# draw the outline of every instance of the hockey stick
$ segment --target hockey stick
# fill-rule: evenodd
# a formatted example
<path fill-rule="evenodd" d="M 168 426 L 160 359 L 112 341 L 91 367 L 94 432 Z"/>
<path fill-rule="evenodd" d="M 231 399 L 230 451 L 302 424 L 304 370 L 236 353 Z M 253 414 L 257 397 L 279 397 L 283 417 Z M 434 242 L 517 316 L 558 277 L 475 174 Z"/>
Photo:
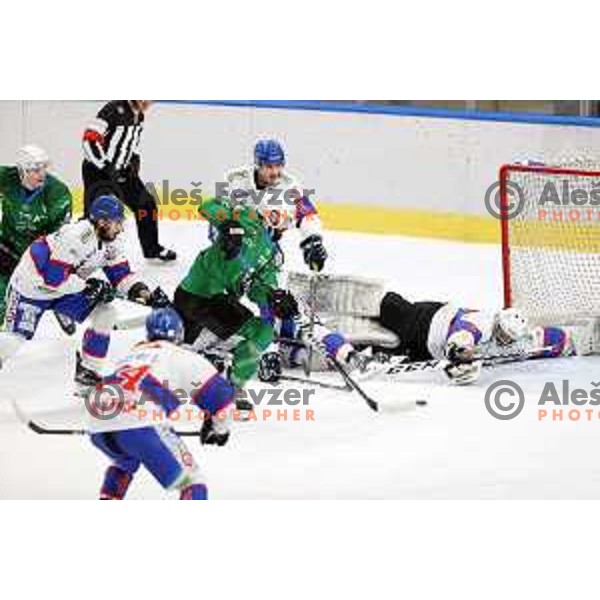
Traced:
<path fill-rule="evenodd" d="M 552 347 L 545 347 L 530 351 L 526 353 L 517 353 L 476 357 L 471 359 L 453 363 L 447 359 L 433 359 L 424 361 L 408 362 L 403 362 L 393 365 L 388 369 L 377 373 L 377 375 L 393 375 L 403 373 L 410 373 L 428 371 L 435 371 L 442 370 L 446 367 L 452 364 L 469 364 L 479 361 L 483 361 L 483 367 L 491 367 L 506 363 L 521 362 L 538 358 L 543 352 L 551 350 Z"/>
<path fill-rule="evenodd" d="M 317 275 L 316 272 L 311 270 L 309 277 L 309 297 L 308 301 L 309 315 L 309 330 L 308 334 L 311 341 L 314 337 L 316 303 L 316 279 Z M 310 343 L 308 349 L 308 354 L 307 367 L 305 371 L 306 374 L 309 378 L 311 374 L 313 355 L 313 343 Z"/>
<path fill-rule="evenodd" d="M 334 357 L 328 357 L 329 361 L 347 384 L 363 398 L 367 404 L 373 411 L 377 412 L 379 409 L 378 403 L 369 396 L 366 393 L 362 387 L 358 385 L 341 363 Z"/>
<path fill-rule="evenodd" d="M 11 398 L 11 403 L 18 419 L 30 429 L 37 434 L 44 435 L 76 435 L 81 436 L 90 435 L 94 433 L 84 429 L 58 428 L 48 428 L 31 419 L 25 415 L 18 405 L 15 399 Z M 176 434 L 182 437 L 200 437 L 200 431 L 181 431 L 175 430 Z"/>
<path fill-rule="evenodd" d="M 335 370 L 339 373 L 346 385 L 343 387 L 337 385 L 335 389 L 347 391 L 355 391 L 361 396 L 372 410 L 377 412 L 379 410 L 378 403 L 369 396 L 359 384 L 355 381 L 344 367 L 336 358 L 328 356 L 320 344 L 316 342 L 309 336 L 309 343 L 299 340 L 287 338 L 277 338 L 277 341 L 286 344 L 300 346 L 309 350 L 314 347 Z M 317 383 L 314 384 L 319 386 L 321 382 Z M 323 385 L 320 387 L 327 387 Z"/>
<path fill-rule="evenodd" d="M 293 382 L 308 385 L 314 385 L 321 388 L 347 392 L 353 391 L 351 387 L 347 385 L 342 385 L 309 378 L 291 375 L 282 375 L 279 377 L 279 381 L 289 382 Z"/>

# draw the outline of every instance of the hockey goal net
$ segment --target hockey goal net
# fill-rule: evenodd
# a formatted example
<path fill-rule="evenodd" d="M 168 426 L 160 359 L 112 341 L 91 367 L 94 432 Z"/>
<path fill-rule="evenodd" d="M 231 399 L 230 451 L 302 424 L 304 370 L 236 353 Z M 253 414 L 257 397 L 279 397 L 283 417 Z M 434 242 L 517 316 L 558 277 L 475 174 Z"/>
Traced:
<path fill-rule="evenodd" d="M 600 165 L 591 163 L 554 166 L 513 164 L 501 166 L 499 184 L 505 307 L 512 306 L 522 309 L 533 323 L 541 325 L 558 325 L 572 328 L 579 340 L 582 354 L 600 350 L 598 321 L 600 316 Z"/>

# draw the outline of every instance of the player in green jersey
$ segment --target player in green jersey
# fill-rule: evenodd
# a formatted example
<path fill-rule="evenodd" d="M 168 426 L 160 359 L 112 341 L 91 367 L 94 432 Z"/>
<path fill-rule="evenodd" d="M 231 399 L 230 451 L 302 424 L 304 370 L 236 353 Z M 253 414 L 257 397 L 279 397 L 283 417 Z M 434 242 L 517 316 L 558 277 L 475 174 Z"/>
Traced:
<path fill-rule="evenodd" d="M 255 374 L 259 357 L 273 340 L 274 330 L 270 316 L 285 317 L 295 306 L 285 291 L 278 289 L 277 282 L 283 256 L 277 243 L 271 238 L 260 213 L 251 206 L 235 205 L 227 198 L 218 198 L 202 203 L 201 216 L 210 222 L 212 244 L 198 255 L 190 270 L 175 292 L 174 303 L 184 321 L 186 343 L 193 344 L 200 336 L 216 336 L 219 340 L 240 339 L 234 348 L 230 380 L 240 388 Z M 260 311 L 259 317 L 240 301 L 244 298 L 253 303 Z"/>
<path fill-rule="evenodd" d="M 49 163 L 48 155 L 39 147 L 28 145 L 18 150 L 15 166 L 0 166 L 0 202 L 2 213 L 0 224 L 0 323 L 4 321 L 5 307 L 5 294 L 9 279 L 23 253 L 36 238 L 55 231 L 70 218 L 72 207 L 72 198 L 68 187 L 57 178 L 48 173 Z"/>

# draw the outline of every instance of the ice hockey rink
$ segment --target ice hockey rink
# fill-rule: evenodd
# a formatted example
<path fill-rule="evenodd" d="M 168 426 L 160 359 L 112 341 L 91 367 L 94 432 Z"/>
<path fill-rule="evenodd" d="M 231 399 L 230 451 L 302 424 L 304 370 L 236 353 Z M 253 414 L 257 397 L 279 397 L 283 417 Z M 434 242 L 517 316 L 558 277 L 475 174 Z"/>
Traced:
<path fill-rule="evenodd" d="M 514 363 L 486 370 L 479 384 L 469 387 L 449 387 L 442 373 L 411 375 L 401 384 L 365 383 L 365 388 L 382 404 L 380 413 L 372 413 L 360 398 L 352 394 L 319 389 L 311 401 L 315 422 L 261 420 L 263 408 L 257 408 L 258 422 L 236 423 L 228 446 L 202 448 L 195 437 L 186 441 L 205 472 L 212 499 L 322 499 L 391 498 L 475 499 L 600 498 L 600 421 L 537 421 L 537 402 L 545 381 L 559 382 L 568 377 L 572 385 L 588 389 L 600 366 L 596 357 Z M 81 408 L 69 393 L 79 337 L 67 338 L 60 332 L 51 315 L 46 315 L 38 336 L 15 361 L 0 373 L 0 497 L 22 499 L 96 499 L 106 461 L 84 436 L 41 436 L 27 429 L 16 417 L 12 403 L 16 401 L 23 412 L 50 426 L 80 425 Z M 499 307 L 502 300 L 500 247 L 493 244 L 472 244 L 349 232 L 328 232 L 329 272 L 382 277 L 388 286 L 412 299 L 450 300 L 471 307 Z M 204 224 L 189 222 L 161 222 L 163 240 L 181 256 L 176 265 L 150 265 L 140 260 L 132 222 L 128 222 L 126 234 L 133 262 L 151 283 L 162 285 L 170 294 L 207 238 Z M 484 392 L 492 381 L 511 378 L 526 391 L 526 405 L 519 417 L 509 421 L 495 420 L 484 407 Z M 170 498 L 146 472 L 140 471 L 127 497 L 134 499 Z M 143 334 L 141 329 L 115 332 L 110 356 L 115 356 Z M 303 269 L 302 259 L 290 240 L 287 269 Z M 415 407 L 414 399 L 427 399 L 428 405 Z"/>

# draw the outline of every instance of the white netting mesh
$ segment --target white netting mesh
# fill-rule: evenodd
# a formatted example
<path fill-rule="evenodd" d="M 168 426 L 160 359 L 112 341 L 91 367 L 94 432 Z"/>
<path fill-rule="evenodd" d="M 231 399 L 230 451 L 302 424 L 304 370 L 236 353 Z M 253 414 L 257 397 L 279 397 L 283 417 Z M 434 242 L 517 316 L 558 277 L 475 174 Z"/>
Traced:
<path fill-rule="evenodd" d="M 503 241 L 510 251 L 504 267 L 508 269 L 512 305 L 523 309 L 533 322 L 540 324 L 576 324 L 600 317 L 600 164 L 590 157 L 557 160 L 561 168 L 515 166 L 504 171 L 506 181 L 517 184 L 523 194 L 524 206 L 520 213 L 507 221 L 508 239 Z M 565 204 L 565 198 L 571 201 Z"/>

